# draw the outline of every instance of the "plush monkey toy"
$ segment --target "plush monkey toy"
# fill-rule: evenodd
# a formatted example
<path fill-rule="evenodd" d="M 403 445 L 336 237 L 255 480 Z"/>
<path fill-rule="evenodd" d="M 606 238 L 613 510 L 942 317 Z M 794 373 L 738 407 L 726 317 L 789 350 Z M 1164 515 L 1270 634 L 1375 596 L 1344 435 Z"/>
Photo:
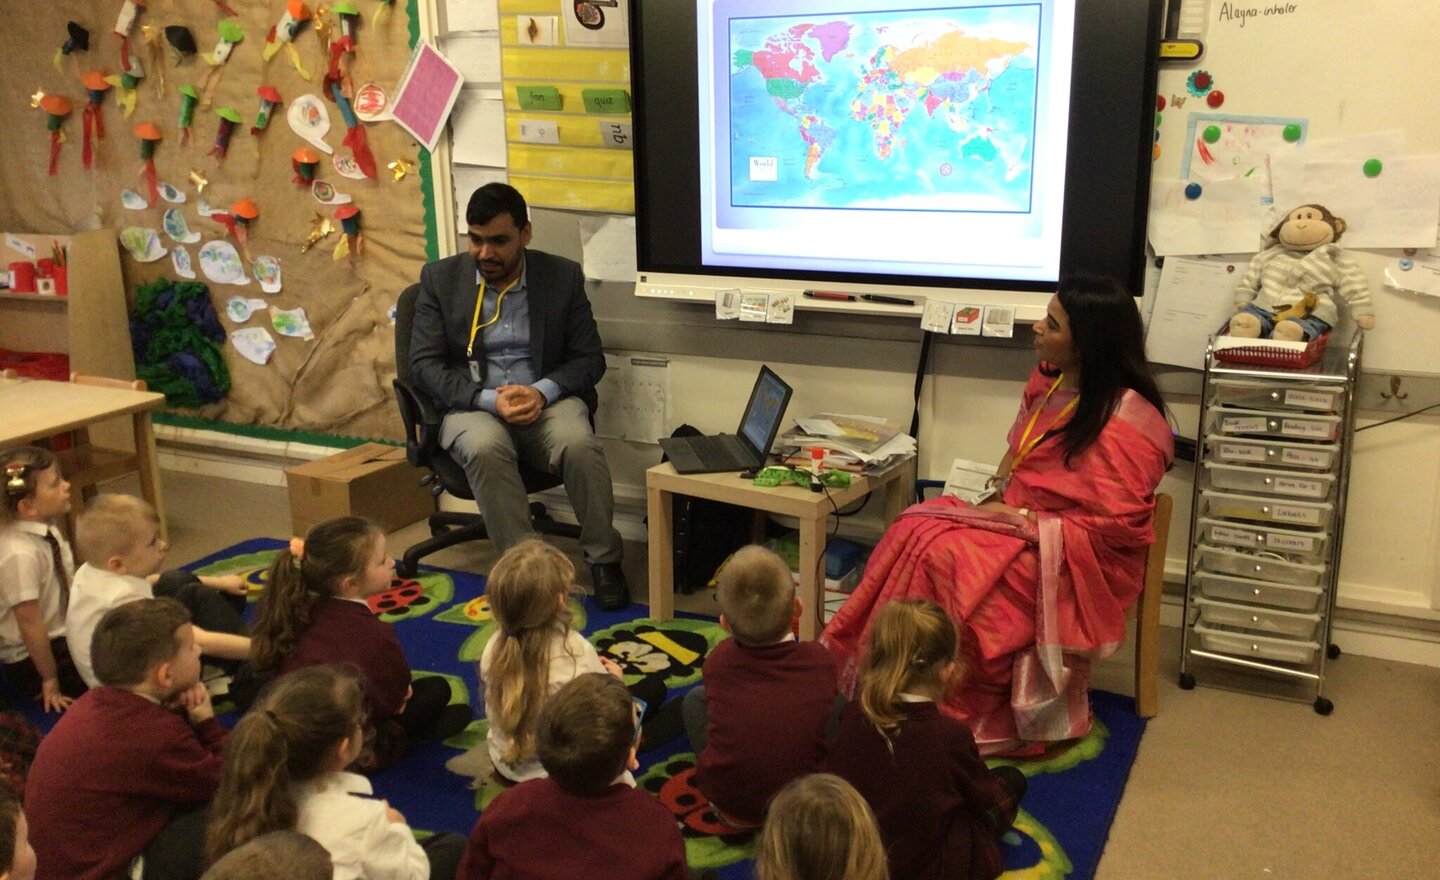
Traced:
<path fill-rule="evenodd" d="M 1330 329 L 1338 320 L 1336 297 L 1346 303 L 1357 326 L 1368 331 L 1375 323 L 1368 286 L 1362 270 L 1336 243 L 1346 229 L 1346 222 L 1321 205 L 1309 204 L 1291 210 L 1267 236 L 1274 244 L 1255 256 L 1233 292 L 1237 311 L 1230 321 L 1230 335 L 1248 338 L 1270 338 L 1289 341 L 1308 341 Z"/>

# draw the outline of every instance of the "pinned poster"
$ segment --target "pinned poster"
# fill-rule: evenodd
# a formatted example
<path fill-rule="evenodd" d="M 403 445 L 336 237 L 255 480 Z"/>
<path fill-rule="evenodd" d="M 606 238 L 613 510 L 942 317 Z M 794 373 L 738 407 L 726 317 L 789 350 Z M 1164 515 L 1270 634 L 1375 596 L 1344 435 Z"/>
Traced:
<path fill-rule="evenodd" d="M 1264 182 L 1254 176 L 1212 181 L 1152 180 L 1148 232 L 1149 242 L 1156 256 L 1243 253 L 1259 252 L 1271 213 L 1261 203 Z"/>
<path fill-rule="evenodd" d="M 1232 259 L 1194 259 L 1172 256 L 1165 259 L 1160 275 L 1149 323 L 1146 341 L 1148 356 L 1154 362 L 1202 370 L 1208 338 L 1219 330 L 1235 311 L 1235 287 L 1248 265 L 1248 255 Z"/>
<path fill-rule="evenodd" d="M 452 162 L 459 164 L 489 166 L 505 166 L 507 157 L 504 103 L 499 99 L 482 97 L 473 90 L 467 90 L 458 99 L 451 119 L 452 139 Z"/>
<path fill-rule="evenodd" d="M 1303 155 L 1292 155 L 1272 163 L 1272 177 L 1277 221 L 1283 213 L 1305 204 L 1320 204 L 1345 221 L 1347 227 L 1339 243 L 1344 248 L 1396 248 L 1433 246 L 1440 217 L 1440 156 L 1365 156 L 1361 154 L 1353 158 L 1305 162 Z"/>
<path fill-rule="evenodd" d="M 441 50 L 445 56 L 459 71 L 465 83 L 472 85 L 500 83 L 501 79 L 501 47 L 498 33 L 467 33 L 463 34 L 448 34 L 439 38 Z"/>
<path fill-rule="evenodd" d="M 1271 155 L 1293 153 L 1304 145 L 1309 120 L 1300 118 L 1193 113 L 1188 116 L 1187 135 L 1191 148 L 1182 161 L 1182 176 L 1190 180 L 1209 181 L 1236 178 L 1258 178 L 1262 183 L 1261 194 L 1268 197 L 1268 159 Z"/>
<path fill-rule="evenodd" d="M 446 27 L 447 31 L 497 31 L 499 26 L 498 4 L 493 0 L 444 0 Z"/>
<path fill-rule="evenodd" d="M 418 140 L 428 150 L 433 152 L 444 130 L 445 123 L 454 105 L 464 81 L 460 71 L 437 50 L 424 41 L 417 46 L 407 69 L 401 79 L 392 110 L 394 121 Z"/>
<path fill-rule="evenodd" d="M 566 45 L 623 48 L 628 47 L 629 33 L 627 0 L 575 0 L 575 2 L 562 4 Z"/>

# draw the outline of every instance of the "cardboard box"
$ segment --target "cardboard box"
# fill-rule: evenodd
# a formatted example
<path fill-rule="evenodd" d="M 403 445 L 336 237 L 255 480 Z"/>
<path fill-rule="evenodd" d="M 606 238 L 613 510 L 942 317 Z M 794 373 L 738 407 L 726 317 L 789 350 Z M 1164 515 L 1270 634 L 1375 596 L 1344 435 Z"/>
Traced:
<path fill-rule="evenodd" d="M 347 515 L 364 516 L 388 532 L 407 526 L 430 515 L 436 508 L 435 500 L 427 488 L 418 484 L 423 473 L 407 463 L 404 448 L 370 443 L 288 469 L 286 473 L 294 534 L 302 536 L 313 526 L 326 520 Z"/>

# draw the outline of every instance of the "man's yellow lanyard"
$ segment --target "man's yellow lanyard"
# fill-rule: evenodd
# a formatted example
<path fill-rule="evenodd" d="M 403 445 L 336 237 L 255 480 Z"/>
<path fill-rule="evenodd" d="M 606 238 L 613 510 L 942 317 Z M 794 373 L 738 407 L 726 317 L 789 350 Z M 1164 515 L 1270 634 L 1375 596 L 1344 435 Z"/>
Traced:
<path fill-rule="evenodd" d="M 1028 454 L 1045 439 L 1046 431 L 1032 438 L 1038 419 L 1055 390 L 1059 388 L 1064 379 L 1063 375 L 1057 378 L 1046 393 L 1045 397 L 1035 409 L 1026 426 L 1016 450 L 1016 454 L 1012 457 L 1010 469 L 1012 474 Z M 1050 429 L 1052 429 L 1067 417 L 1077 407 L 1079 395 L 1067 403 L 1051 424 Z"/>
<path fill-rule="evenodd" d="M 474 341 L 480 330 L 493 324 L 498 320 L 505 295 L 518 284 L 522 276 L 518 276 L 504 288 L 500 292 L 497 298 L 495 314 L 488 320 L 481 324 L 480 321 L 485 285 L 481 284 L 477 293 L 477 300 L 472 319 L 472 326 L 466 352 L 467 359 L 472 357 Z"/>

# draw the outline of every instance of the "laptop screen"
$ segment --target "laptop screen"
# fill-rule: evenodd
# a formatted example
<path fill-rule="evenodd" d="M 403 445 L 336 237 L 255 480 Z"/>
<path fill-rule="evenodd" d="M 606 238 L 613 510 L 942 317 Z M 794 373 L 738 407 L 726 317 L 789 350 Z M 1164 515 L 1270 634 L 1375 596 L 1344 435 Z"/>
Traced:
<path fill-rule="evenodd" d="M 739 433 L 751 446 L 766 453 L 777 432 L 792 392 L 791 388 L 767 367 L 763 366 L 743 416 Z"/>

